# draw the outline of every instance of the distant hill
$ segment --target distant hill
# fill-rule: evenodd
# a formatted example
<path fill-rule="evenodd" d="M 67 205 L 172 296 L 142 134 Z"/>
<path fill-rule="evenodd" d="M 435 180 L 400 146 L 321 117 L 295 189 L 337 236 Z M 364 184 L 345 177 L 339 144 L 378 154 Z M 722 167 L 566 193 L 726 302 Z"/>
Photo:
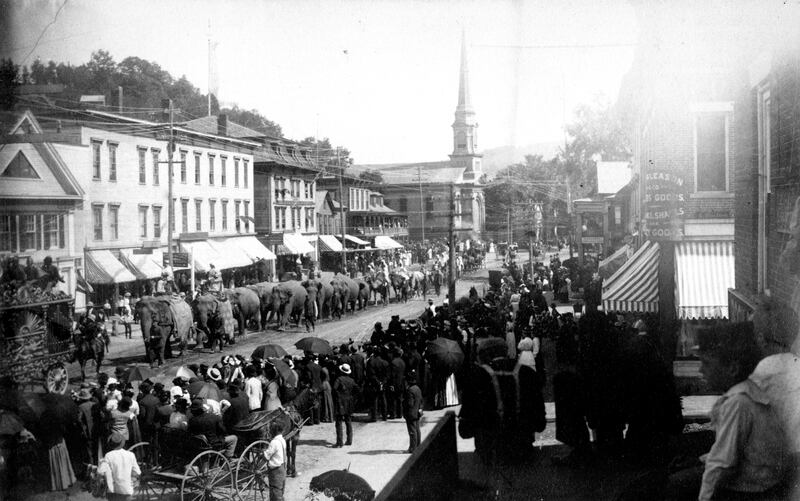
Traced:
<path fill-rule="evenodd" d="M 493 178 L 498 171 L 510 165 L 524 162 L 525 155 L 532 155 L 537 154 L 542 155 L 545 160 L 552 158 L 556 155 L 562 144 L 554 141 L 550 142 L 536 143 L 524 146 L 503 146 L 485 150 L 483 152 L 482 168 L 489 178 Z"/>

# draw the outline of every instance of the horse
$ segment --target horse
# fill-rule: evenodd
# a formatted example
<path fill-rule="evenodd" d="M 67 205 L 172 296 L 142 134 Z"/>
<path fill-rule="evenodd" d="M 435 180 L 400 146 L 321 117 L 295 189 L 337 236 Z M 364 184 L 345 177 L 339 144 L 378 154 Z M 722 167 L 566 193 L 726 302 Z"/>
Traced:
<path fill-rule="evenodd" d="M 409 273 L 411 285 L 410 286 L 413 291 L 415 296 L 420 295 L 424 298 L 427 294 L 427 272 L 421 271 L 413 271 Z"/>
<path fill-rule="evenodd" d="M 109 343 L 109 338 L 105 328 L 96 322 L 90 322 L 76 330 L 73 337 L 73 341 L 75 348 L 68 362 L 72 363 L 77 360 L 80 366 L 82 381 L 85 381 L 85 366 L 88 360 L 94 360 L 97 375 L 99 374 L 105 352 Z"/>
<path fill-rule="evenodd" d="M 383 275 L 372 273 L 374 274 L 368 274 L 365 278 L 370 287 L 374 302 L 374 304 L 377 304 L 377 297 L 380 293 L 382 302 L 387 307 L 389 300 L 389 286 L 388 282 Z"/>
<path fill-rule="evenodd" d="M 390 273 L 390 281 L 395 293 L 397 298 L 401 298 L 404 302 L 408 301 L 409 290 L 410 284 L 410 280 L 400 275 L 395 273 Z"/>

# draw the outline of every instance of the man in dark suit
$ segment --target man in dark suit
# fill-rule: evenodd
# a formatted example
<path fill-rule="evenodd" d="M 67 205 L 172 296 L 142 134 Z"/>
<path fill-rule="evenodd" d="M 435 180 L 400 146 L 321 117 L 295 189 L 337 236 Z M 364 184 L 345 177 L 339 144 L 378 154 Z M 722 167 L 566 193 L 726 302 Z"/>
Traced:
<path fill-rule="evenodd" d="M 360 388 L 363 388 L 365 372 L 365 359 L 361 352 L 359 352 L 355 345 L 351 345 L 350 349 L 351 367 L 353 374 L 353 379 Z"/>
<path fill-rule="evenodd" d="M 309 424 L 315 425 L 320 423 L 320 400 L 323 389 L 321 378 L 322 367 L 317 362 L 317 357 L 311 353 L 307 354 L 306 370 L 310 384 L 310 389 L 312 398 L 311 417 Z"/>
<path fill-rule="evenodd" d="M 366 363 L 366 383 L 370 396 L 370 421 L 373 422 L 377 420 L 379 402 L 381 404 L 381 408 L 383 420 L 387 419 L 386 397 L 385 390 L 387 384 L 389 367 L 388 362 L 381 357 L 379 347 L 373 347 L 370 356 Z"/>
<path fill-rule="evenodd" d="M 399 354 L 398 348 L 392 347 L 390 350 L 389 374 L 387 392 L 388 417 L 391 419 L 400 418 L 402 410 L 402 400 L 405 383 L 405 364 Z"/>
<path fill-rule="evenodd" d="M 407 387 L 405 395 L 403 410 L 403 416 L 406 422 L 409 439 L 409 446 L 408 453 L 412 453 L 416 447 L 420 445 L 420 427 L 419 422 L 422 412 L 423 399 L 421 390 L 417 384 L 417 373 L 412 371 L 406 377 Z"/>
<path fill-rule="evenodd" d="M 206 411 L 202 398 L 194 398 L 190 408 L 191 416 L 188 421 L 188 432 L 193 435 L 203 435 L 213 447 L 218 447 L 224 444 L 225 448 L 225 456 L 229 458 L 233 458 L 238 439 L 236 435 L 227 435 L 221 417 Z"/>
<path fill-rule="evenodd" d="M 152 393 L 152 386 L 149 382 L 145 381 L 140 384 L 139 390 L 142 396 L 139 402 L 140 412 L 138 417 L 142 438 L 145 441 L 152 442 L 154 437 L 155 429 L 155 422 L 157 411 L 160 401 L 158 397 Z"/>
<path fill-rule="evenodd" d="M 230 406 L 223 412 L 223 423 L 227 430 L 231 430 L 241 421 L 250 414 L 249 403 L 248 397 L 240 391 L 239 385 L 231 384 L 228 388 Z"/>
<path fill-rule="evenodd" d="M 352 445 L 353 437 L 353 433 L 351 417 L 354 410 L 354 404 L 358 391 L 355 381 L 351 378 L 352 370 L 348 364 L 343 364 L 338 367 L 340 373 L 333 385 L 333 394 L 336 435 L 336 443 L 334 447 L 342 447 L 342 422 L 346 427 L 346 441 L 344 445 Z"/>

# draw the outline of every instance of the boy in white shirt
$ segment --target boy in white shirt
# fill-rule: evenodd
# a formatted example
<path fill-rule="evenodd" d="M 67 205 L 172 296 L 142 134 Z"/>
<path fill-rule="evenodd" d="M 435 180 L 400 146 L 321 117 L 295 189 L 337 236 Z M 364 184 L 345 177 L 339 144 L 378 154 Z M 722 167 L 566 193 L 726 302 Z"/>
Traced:
<path fill-rule="evenodd" d="M 97 473 L 105 476 L 108 487 L 108 494 L 107 499 L 114 501 L 127 501 L 132 499 L 133 491 L 132 475 L 140 476 L 141 472 L 134 454 L 122 448 L 125 441 L 121 434 L 115 432 L 109 437 L 108 445 L 109 452 L 105 454 L 103 459 L 98 466 Z"/>
<path fill-rule="evenodd" d="M 270 497 L 270 501 L 283 501 L 283 497 L 286 475 L 286 442 L 282 435 L 283 429 L 282 425 L 276 421 L 272 421 L 269 426 L 269 432 L 273 437 L 264 455 L 267 460 L 267 474 L 269 486 Z"/>

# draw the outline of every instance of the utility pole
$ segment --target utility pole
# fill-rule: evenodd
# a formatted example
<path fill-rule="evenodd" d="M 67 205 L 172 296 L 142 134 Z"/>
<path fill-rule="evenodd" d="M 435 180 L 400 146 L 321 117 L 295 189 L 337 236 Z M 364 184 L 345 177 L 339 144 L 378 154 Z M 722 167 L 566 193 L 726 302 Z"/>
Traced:
<path fill-rule="evenodd" d="M 420 205 L 421 227 L 422 234 L 421 232 L 422 239 L 423 244 L 425 240 L 425 214 L 423 204 L 422 176 L 421 175 L 421 166 L 417 166 L 418 174 L 419 189 Z"/>
<path fill-rule="evenodd" d="M 337 166 L 339 170 L 339 174 L 338 178 L 339 184 L 340 212 L 341 231 L 342 251 L 342 274 L 347 274 L 346 234 L 346 227 L 344 210 L 343 181 L 342 182 L 343 169 L 340 162 L 339 147 L 337 147 L 336 154 Z"/>
<path fill-rule="evenodd" d="M 168 155 L 168 263 L 172 272 L 174 273 L 173 266 L 173 239 L 174 223 L 173 184 L 173 163 L 174 141 L 173 108 L 173 103 L 171 99 L 168 100 L 169 116 L 169 138 L 167 151 Z M 195 270 L 191 270 L 192 275 Z"/>
<path fill-rule="evenodd" d="M 449 232 L 449 237 L 448 241 L 449 245 L 448 294 L 450 313 L 454 312 L 456 296 L 456 278 L 455 233 L 455 185 L 451 183 L 450 190 Z"/>

